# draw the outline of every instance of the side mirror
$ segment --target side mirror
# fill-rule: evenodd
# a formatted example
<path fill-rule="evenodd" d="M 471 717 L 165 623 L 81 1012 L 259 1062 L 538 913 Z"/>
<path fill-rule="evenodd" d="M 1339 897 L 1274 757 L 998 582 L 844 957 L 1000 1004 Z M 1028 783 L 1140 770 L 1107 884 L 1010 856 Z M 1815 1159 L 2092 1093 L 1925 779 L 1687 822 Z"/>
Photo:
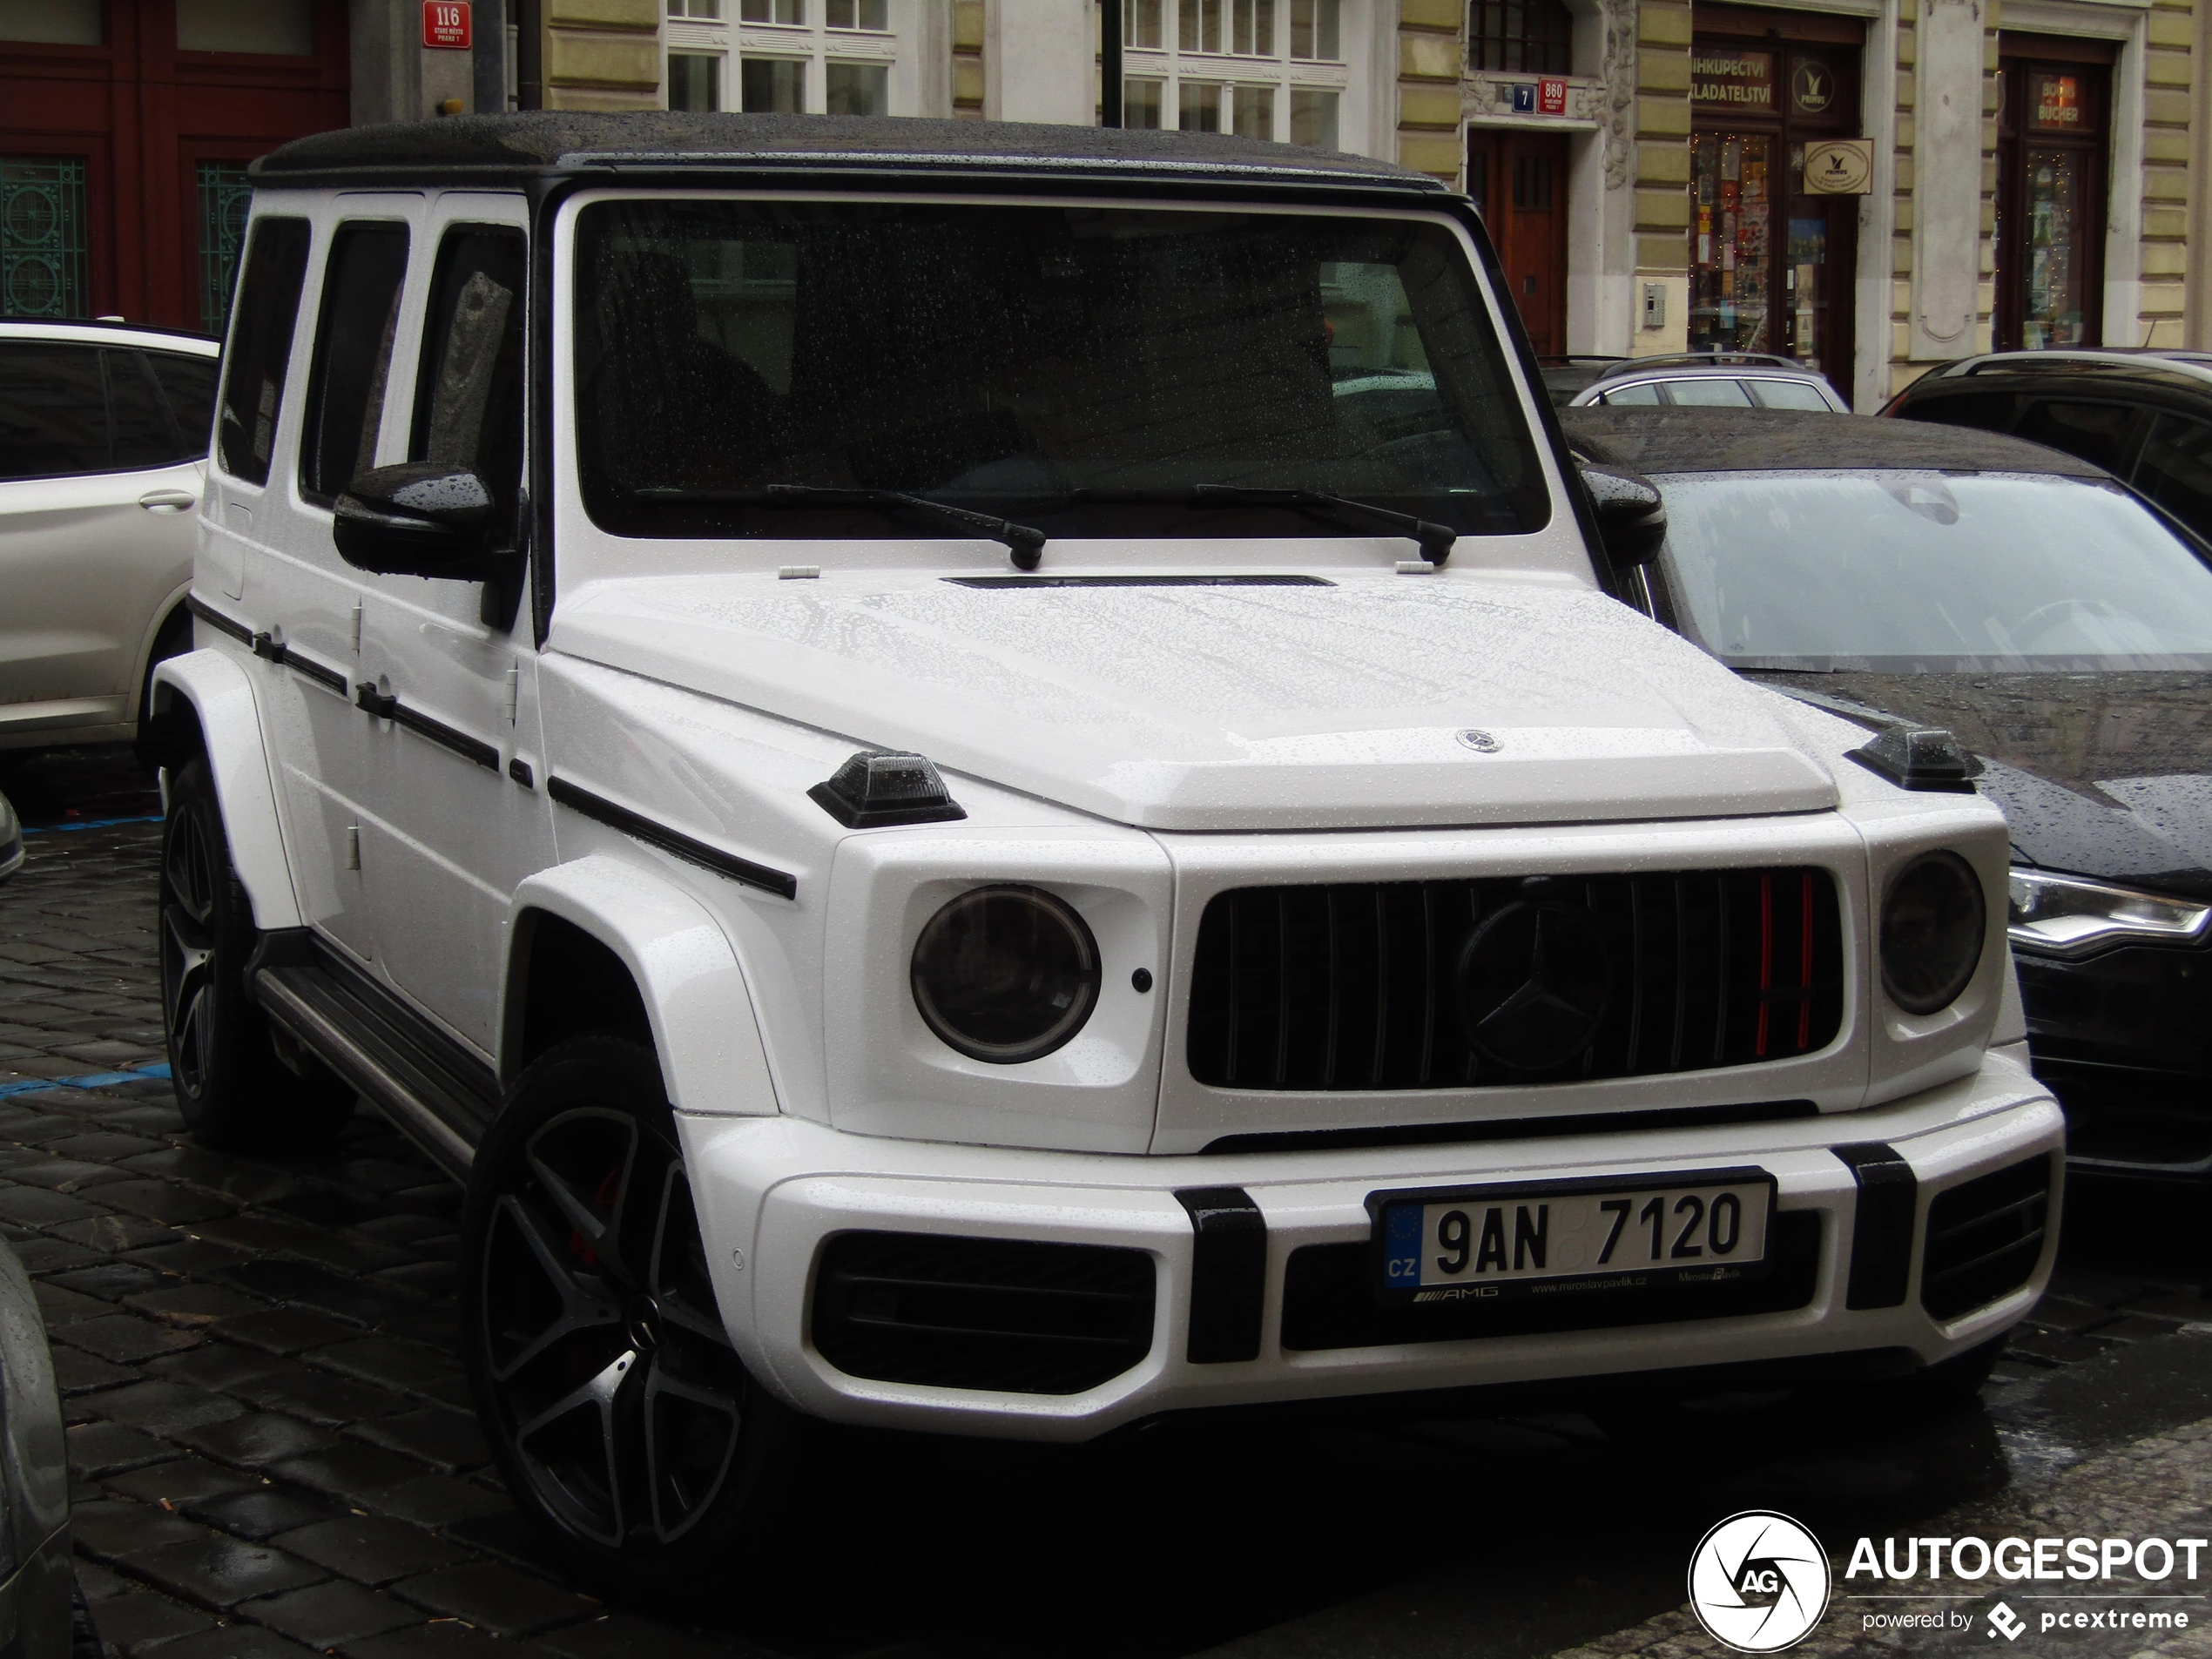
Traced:
<path fill-rule="evenodd" d="M 476 472 L 441 463 L 413 462 L 376 469 L 358 475 L 334 503 L 334 540 L 340 556 L 354 567 L 374 572 L 474 581 L 491 580 L 505 572 L 512 554 L 495 547 L 497 507 L 489 486 Z"/>
<path fill-rule="evenodd" d="M 1578 467 L 1583 482 L 1589 491 L 1604 551 L 1616 569 L 1649 563 L 1656 556 L 1667 534 L 1667 520 L 1662 499 L 1656 487 L 1640 475 L 1586 461 Z"/>

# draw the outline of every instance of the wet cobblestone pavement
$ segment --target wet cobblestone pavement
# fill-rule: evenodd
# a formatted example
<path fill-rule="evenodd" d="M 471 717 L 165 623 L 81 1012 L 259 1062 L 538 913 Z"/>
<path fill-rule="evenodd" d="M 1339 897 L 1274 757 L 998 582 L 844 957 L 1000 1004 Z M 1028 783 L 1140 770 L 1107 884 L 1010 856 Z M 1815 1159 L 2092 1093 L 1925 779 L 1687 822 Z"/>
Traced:
<path fill-rule="evenodd" d="M 1979 1411 L 1928 1425 L 1772 1409 L 1608 1435 L 1583 1417 L 1295 1429 L 1262 1423 L 1172 1424 L 1097 1448 L 1042 1448 L 848 1434 L 826 1437 L 819 1480 L 704 1620 L 604 1607 L 545 1573 L 488 1466 L 462 1375 L 452 1296 L 459 1192 L 381 1118 L 363 1109 L 327 1155 L 256 1157 L 210 1153 L 185 1138 L 165 1078 L 152 942 L 156 823 L 105 821 L 158 811 L 126 759 L 94 758 L 73 772 L 10 767 L 0 786 L 28 801 L 35 830 L 23 874 L 0 890 L 0 1227 L 36 1279 L 66 1401 L 79 1570 L 104 1635 L 126 1659 L 262 1659 L 320 1649 L 359 1659 L 794 1654 L 894 1659 L 1029 1654 L 1316 1656 L 1708 1651 L 1675 1616 L 1689 1542 L 1729 1508 L 1763 1501 L 1840 1532 L 1981 1505 L 2072 1504 L 2168 1491 L 2202 1505 L 2212 1438 L 2187 1426 L 2212 1413 L 2212 1342 L 2186 1328 L 2212 1317 L 2195 1267 L 2139 1273 L 2108 1252 L 2083 1251 L 2006 1359 Z"/>

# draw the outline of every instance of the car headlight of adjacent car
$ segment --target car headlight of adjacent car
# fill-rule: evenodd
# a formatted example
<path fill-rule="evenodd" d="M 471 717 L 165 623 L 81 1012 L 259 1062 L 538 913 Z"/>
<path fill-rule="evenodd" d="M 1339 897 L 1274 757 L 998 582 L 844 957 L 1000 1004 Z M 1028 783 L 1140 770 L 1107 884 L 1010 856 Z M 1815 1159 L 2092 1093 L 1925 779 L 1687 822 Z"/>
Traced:
<path fill-rule="evenodd" d="M 1964 858 L 1951 851 L 1932 851 L 1912 859 L 1892 880 L 1881 912 L 1879 948 L 1882 985 L 1892 1002 L 1912 1015 L 1928 1015 L 1949 1006 L 1966 990 L 1979 962 L 1986 925 L 1986 911 L 1979 877 Z"/>
<path fill-rule="evenodd" d="M 1101 981 L 1101 956 L 1095 937 L 1081 915 L 1059 898 L 1037 887 L 1001 884 L 962 894 L 940 908 L 921 930 L 912 957 L 911 984 L 918 1010 L 934 1034 L 957 1052 L 989 1063 L 1012 1064 L 1037 1059 L 1062 1047 L 1080 1031 L 1096 1005 Z"/>
<path fill-rule="evenodd" d="M 2074 960 L 2122 943 L 2192 943 L 2203 940 L 2212 921 L 2212 907 L 2074 877 L 2014 868 L 2009 874 L 2009 938 L 2016 950 Z"/>

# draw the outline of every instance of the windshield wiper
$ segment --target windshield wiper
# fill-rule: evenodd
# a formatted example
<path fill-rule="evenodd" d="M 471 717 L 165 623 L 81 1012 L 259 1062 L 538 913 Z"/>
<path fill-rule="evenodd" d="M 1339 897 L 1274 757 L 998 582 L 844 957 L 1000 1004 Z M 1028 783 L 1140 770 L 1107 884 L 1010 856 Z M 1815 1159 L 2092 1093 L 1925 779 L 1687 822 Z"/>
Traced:
<path fill-rule="evenodd" d="M 917 495 L 886 489 L 828 487 L 792 483 L 768 484 L 762 493 L 772 502 L 805 501 L 858 505 L 900 505 L 934 514 L 946 520 L 966 525 L 1005 545 L 1015 568 L 1026 571 L 1037 569 L 1048 536 L 1036 528 Z"/>
<path fill-rule="evenodd" d="M 1358 516 L 1393 526 L 1419 544 L 1425 560 L 1440 567 L 1447 559 L 1459 534 L 1450 528 L 1354 498 L 1309 489 L 1252 488 L 1203 482 L 1191 487 L 1189 497 L 1197 504 L 1235 505 L 1277 505 Z"/>

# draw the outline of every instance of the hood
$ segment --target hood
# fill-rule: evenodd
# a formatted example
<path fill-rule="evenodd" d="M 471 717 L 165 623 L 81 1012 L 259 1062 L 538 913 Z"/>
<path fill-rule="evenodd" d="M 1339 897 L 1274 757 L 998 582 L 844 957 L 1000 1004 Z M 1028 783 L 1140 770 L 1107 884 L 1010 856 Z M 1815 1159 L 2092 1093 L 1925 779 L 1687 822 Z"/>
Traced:
<path fill-rule="evenodd" d="M 1577 586 L 1462 576 L 1296 578 L 1255 585 L 1173 585 L 1132 577 L 1044 587 L 833 571 L 813 580 L 780 581 L 768 573 L 608 580 L 563 596 L 549 643 L 552 649 L 700 691 L 873 745 L 921 752 L 944 766 L 1115 821 L 1168 831 L 1318 829 L 1718 816 L 1827 809 L 1837 800 L 1830 774 L 1797 746 L 1757 692 L 1690 645 L 1613 601 Z"/>
<path fill-rule="evenodd" d="M 2212 898 L 2212 673 L 1904 674 L 1838 672 L 1749 676 L 1794 694 L 1808 694 L 1826 707 L 1948 728 L 1986 764 L 1978 787 L 2006 813 L 2017 858 L 2033 865 L 2198 898 Z"/>

